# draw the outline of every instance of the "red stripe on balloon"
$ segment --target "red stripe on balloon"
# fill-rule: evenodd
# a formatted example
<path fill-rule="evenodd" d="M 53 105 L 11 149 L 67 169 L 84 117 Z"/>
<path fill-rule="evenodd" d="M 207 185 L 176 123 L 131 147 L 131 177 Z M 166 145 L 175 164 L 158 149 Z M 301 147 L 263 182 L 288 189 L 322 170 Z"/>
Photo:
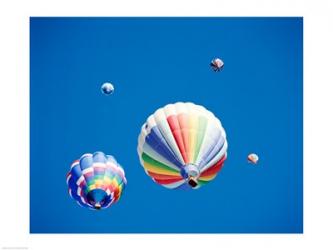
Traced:
<path fill-rule="evenodd" d="M 184 179 L 180 177 L 176 179 L 175 178 L 173 179 L 164 179 L 166 180 L 162 179 L 157 179 L 153 178 L 155 181 L 156 182 L 159 184 L 169 184 L 177 182 L 182 180 Z"/>
<path fill-rule="evenodd" d="M 203 172 L 201 173 L 200 177 L 210 176 L 211 175 L 216 174 L 222 167 L 226 157 L 225 158 L 225 154 L 221 159 L 212 166 Z"/>
<path fill-rule="evenodd" d="M 167 119 L 169 126 L 172 132 L 174 138 L 180 151 L 184 161 L 187 164 L 189 161 L 187 157 L 186 151 L 181 132 L 181 128 L 180 126 L 176 115 L 172 115 L 167 118 Z"/>

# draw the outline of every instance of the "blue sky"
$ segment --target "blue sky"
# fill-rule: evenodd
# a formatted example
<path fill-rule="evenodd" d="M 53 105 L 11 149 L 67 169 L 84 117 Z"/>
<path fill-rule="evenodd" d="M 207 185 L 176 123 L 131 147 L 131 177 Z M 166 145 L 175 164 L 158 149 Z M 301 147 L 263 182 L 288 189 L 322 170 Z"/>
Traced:
<path fill-rule="evenodd" d="M 303 232 L 303 62 L 303 18 L 30 18 L 30 233 L 298 233 Z M 154 183 L 145 173 L 139 162 L 136 147 L 141 126 L 149 115 L 159 107 L 178 101 L 190 101 L 204 106 L 215 114 L 221 121 L 226 131 L 228 143 L 228 158 L 223 168 L 215 180 L 198 190 L 184 191 L 168 190 Z M 103 211 L 93 211 L 79 207 L 68 195 L 65 177 L 70 167 L 71 162 L 85 153 L 101 151 L 114 156 L 125 169 L 128 184 L 119 203 Z M 221 57 L 225 63 L 223 71 L 216 73 L 209 68 L 209 62 L 215 57 Z M 113 82 L 116 92 L 111 96 L 103 96 L 100 91 L 100 85 L 106 81 Z M 259 153 L 260 161 L 258 166 L 248 165 L 246 158 L 249 152 Z"/>

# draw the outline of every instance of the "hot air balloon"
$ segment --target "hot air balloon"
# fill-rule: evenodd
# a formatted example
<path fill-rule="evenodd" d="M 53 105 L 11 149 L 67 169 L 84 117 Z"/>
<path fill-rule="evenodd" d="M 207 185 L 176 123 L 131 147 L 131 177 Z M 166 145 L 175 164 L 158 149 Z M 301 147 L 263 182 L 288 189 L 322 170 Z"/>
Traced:
<path fill-rule="evenodd" d="M 111 83 L 105 82 L 107 83 L 103 83 L 101 87 L 101 92 L 106 95 L 109 95 L 113 93 L 114 91 L 114 87 Z"/>
<path fill-rule="evenodd" d="M 74 161 L 71 166 L 70 170 L 67 175 L 67 183 L 70 196 L 81 206 L 97 210 L 107 208 L 112 204 L 118 201 L 122 194 L 124 188 L 127 182 L 125 176 L 124 170 L 111 155 L 106 155 L 102 152 L 96 152 L 92 154 L 89 153 L 82 155 L 80 159 Z"/>
<path fill-rule="evenodd" d="M 220 121 L 209 111 L 202 106 L 196 105 L 192 103 L 185 103 L 179 102 L 175 104 L 171 104 L 159 109 L 147 119 L 146 123 L 142 127 L 138 140 L 138 147 L 137 149 L 141 164 L 148 175 L 157 183 L 167 188 L 174 189 L 195 189 L 200 187 L 215 178 L 227 157 L 227 147 L 226 134 Z"/>
<path fill-rule="evenodd" d="M 219 58 L 216 58 L 212 60 L 210 64 L 210 65 L 215 72 L 222 70 L 223 66 L 224 66 L 224 62 Z"/>
<path fill-rule="evenodd" d="M 257 163 L 259 159 L 258 155 L 254 153 L 250 153 L 252 154 L 249 154 L 247 158 L 249 163 L 256 164 L 257 164 Z"/>

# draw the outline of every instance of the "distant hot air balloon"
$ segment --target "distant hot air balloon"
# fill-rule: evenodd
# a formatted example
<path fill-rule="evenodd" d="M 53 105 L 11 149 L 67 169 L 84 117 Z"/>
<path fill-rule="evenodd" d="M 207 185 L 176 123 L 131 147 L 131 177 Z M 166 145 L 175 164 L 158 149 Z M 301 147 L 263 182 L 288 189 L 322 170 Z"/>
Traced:
<path fill-rule="evenodd" d="M 89 153 L 82 155 L 80 159 L 73 162 L 70 170 L 67 176 L 67 183 L 70 196 L 81 206 L 93 209 L 103 209 L 118 201 L 127 182 L 126 180 L 124 171 L 112 156 L 106 155 L 102 152 L 96 152 L 93 154 Z"/>
<path fill-rule="evenodd" d="M 223 68 L 224 64 L 224 63 L 221 59 L 217 58 L 216 58 L 212 60 L 210 64 L 210 65 L 215 72 L 219 71 Z"/>
<path fill-rule="evenodd" d="M 249 154 L 247 158 L 249 163 L 256 164 L 257 164 L 257 163 L 259 159 L 258 155 L 254 153 L 250 153 L 252 154 Z"/>
<path fill-rule="evenodd" d="M 138 152 L 141 164 L 149 176 L 157 183 L 167 188 L 173 189 L 178 188 L 198 188 L 215 178 L 218 172 L 222 167 L 227 155 L 227 147 L 226 134 L 219 120 L 209 111 L 203 107 L 192 103 L 184 103 L 180 102 L 175 104 L 171 104 L 159 109 L 147 119 L 146 123 L 142 127 L 138 140 Z"/>
<path fill-rule="evenodd" d="M 108 95 L 112 94 L 114 91 L 114 87 L 111 83 L 105 82 L 107 83 L 103 83 L 101 87 L 101 90 L 103 94 Z"/>

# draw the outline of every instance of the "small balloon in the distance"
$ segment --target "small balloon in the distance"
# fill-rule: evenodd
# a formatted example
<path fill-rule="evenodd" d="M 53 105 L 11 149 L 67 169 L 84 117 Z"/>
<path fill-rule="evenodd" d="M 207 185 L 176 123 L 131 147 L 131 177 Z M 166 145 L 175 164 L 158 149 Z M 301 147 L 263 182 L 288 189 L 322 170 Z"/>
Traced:
<path fill-rule="evenodd" d="M 114 92 L 114 88 L 113 84 L 109 83 L 110 82 L 106 82 L 102 84 L 101 88 L 101 92 L 106 95 L 110 95 Z"/>
<path fill-rule="evenodd" d="M 259 158 L 257 154 L 253 153 L 252 153 L 248 155 L 247 159 L 249 163 L 253 164 L 257 164 L 259 160 Z"/>
<path fill-rule="evenodd" d="M 224 66 L 224 62 L 219 58 L 216 58 L 212 60 L 210 64 L 210 65 L 213 70 L 213 71 L 218 72 L 222 70 Z"/>

